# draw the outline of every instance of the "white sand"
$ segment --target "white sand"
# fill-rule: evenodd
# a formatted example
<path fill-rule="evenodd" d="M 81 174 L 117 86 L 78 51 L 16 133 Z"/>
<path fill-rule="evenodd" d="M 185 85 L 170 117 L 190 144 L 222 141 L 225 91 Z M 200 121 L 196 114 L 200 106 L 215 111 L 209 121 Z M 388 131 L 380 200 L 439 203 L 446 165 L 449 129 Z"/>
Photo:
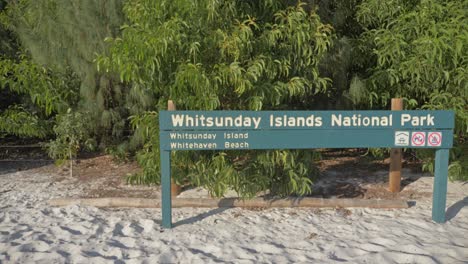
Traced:
<path fill-rule="evenodd" d="M 159 209 L 99 209 L 91 207 L 72 206 L 61 208 L 52 208 L 47 205 L 47 200 L 56 197 L 71 197 L 80 195 L 80 187 L 66 182 L 53 183 L 51 175 L 30 171 L 10 173 L 0 173 L 0 263 L 221 263 L 337 263 L 341 262 L 356 263 L 468 263 L 468 183 L 449 183 L 448 214 L 449 221 L 444 225 L 431 222 L 431 198 L 420 198 L 414 207 L 402 210 L 350 209 L 350 213 L 345 210 L 291 209 L 244 210 L 239 208 L 231 209 L 173 209 L 173 216 L 177 226 L 171 230 L 161 230 L 160 225 L 161 214 Z M 422 177 L 405 188 L 432 191 L 432 178 Z"/>

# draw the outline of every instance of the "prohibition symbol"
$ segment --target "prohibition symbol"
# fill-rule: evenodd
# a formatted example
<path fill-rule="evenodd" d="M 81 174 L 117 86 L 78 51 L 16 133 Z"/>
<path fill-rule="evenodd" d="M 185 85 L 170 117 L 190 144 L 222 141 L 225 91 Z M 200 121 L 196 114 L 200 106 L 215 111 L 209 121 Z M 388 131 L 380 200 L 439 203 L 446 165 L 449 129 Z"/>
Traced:
<path fill-rule="evenodd" d="M 428 142 L 427 142 L 429 146 L 441 146 L 442 140 L 442 133 L 440 132 L 430 132 L 428 135 Z"/>
<path fill-rule="evenodd" d="M 423 146 L 425 145 L 426 137 L 426 133 L 424 132 L 414 132 L 412 133 L 411 142 L 412 146 Z"/>

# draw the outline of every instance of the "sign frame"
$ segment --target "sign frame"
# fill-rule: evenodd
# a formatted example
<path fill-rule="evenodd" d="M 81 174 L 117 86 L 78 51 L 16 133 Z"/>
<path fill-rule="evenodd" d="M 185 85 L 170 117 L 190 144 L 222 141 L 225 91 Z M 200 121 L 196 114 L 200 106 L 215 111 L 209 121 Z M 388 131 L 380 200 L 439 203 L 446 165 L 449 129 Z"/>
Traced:
<path fill-rule="evenodd" d="M 449 151 L 453 143 L 454 112 L 445 110 L 429 111 L 425 110 L 401 111 L 380 111 L 159 111 L 160 158 L 162 202 L 162 228 L 172 228 L 171 173 L 171 150 L 201 150 L 214 149 L 219 150 L 230 149 L 226 143 L 227 134 L 244 134 L 250 138 L 242 137 L 231 141 L 232 146 L 241 146 L 242 142 L 247 142 L 247 149 L 302 149 L 325 148 L 366 148 L 370 147 L 415 148 L 430 148 L 435 149 L 435 161 L 432 218 L 436 223 L 444 223 L 446 202 L 448 174 Z M 404 132 L 410 135 L 408 146 L 396 145 L 396 132 Z M 441 145 L 434 146 L 426 142 L 429 134 L 437 131 L 441 136 Z M 413 146 L 412 139 L 414 133 L 425 133 L 424 143 L 419 146 Z"/>

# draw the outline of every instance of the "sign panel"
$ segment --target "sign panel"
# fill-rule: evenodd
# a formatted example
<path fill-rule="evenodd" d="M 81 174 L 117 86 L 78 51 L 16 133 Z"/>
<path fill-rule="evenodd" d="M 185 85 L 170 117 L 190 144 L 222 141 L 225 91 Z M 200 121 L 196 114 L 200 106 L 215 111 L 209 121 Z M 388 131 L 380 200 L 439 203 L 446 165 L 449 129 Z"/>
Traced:
<path fill-rule="evenodd" d="M 429 131 L 419 132 L 413 132 L 410 146 L 407 141 L 400 141 L 403 135 L 409 135 L 409 132 L 397 133 L 391 130 L 258 130 L 243 131 L 229 130 L 222 131 L 216 130 L 210 131 L 204 130 L 202 131 L 160 131 L 160 139 L 161 148 L 167 150 L 217 150 L 261 149 L 300 149 L 323 148 L 346 148 L 391 147 L 400 147 L 417 148 L 421 147 L 430 148 L 450 148 L 452 145 L 452 130 L 439 130 L 440 135 L 447 134 L 436 144 L 425 144 L 425 136 Z M 408 136 L 405 140 L 409 140 Z"/>
<path fill-rule="evenodd" d="M 453 112 L 449 111 L 160 111 L 161 148 L 167 150 L 181 150 L 278 149 L 331 148 L 362 148 L 373 147 L 448 148 L 452 147 L 452 129 L 454 125 Z M 431 143 L 426 143 L 426 135 L 430 135 Z M 437 134 L 432 133 L 432 129 L 437 129 Z"/>
<path fill-rule="evenodd" d="M 420 130 L 425 129 L 453 129 L 454 125 L 454 113 L 451 111 L 160 111 L 160 130 L 281 130 L 285 129 L 289 130 L 304 129 L 360 129 L 364 130 L 371 129 L 377 130 L 382 129 L 407 129 L 411 130 L 416 129 Z"/>

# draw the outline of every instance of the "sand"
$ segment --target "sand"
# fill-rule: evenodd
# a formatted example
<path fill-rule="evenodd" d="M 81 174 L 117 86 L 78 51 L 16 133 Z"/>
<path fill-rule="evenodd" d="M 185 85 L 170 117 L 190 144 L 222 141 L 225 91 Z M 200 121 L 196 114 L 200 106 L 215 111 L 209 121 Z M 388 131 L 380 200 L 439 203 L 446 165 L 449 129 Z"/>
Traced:
<path fill-rule="evenodd" d="M 175 228 L 166 231 L 160 227 L 161 215 L 160 209 L 101 209 L 76 205 L 60 208 L 47 206 L 48 199 L 60 197 L 79 197 L 83 189 L 70 178 L 56 183 L 52 174 L 35 170 L 14 172 L 0 172 L 0 263 L 230 263 L 455 263 L 468 263 L 468 184 L 461 182 L 449 183 L 447 223 L 438 224 L 431 221 L 431 197 L 418 197 L 413 207 L 406 209 L 300 209 L 296 208 L 247 210 L 239 208 L 225 209 L 209 209 L 181 208 L 173 210 Z M 421 177 L 404 188 L 432 192 L 432 177 Z M 181 194 L 182 198 L 203 194 L 203 190 L 198 189 Z"/>

